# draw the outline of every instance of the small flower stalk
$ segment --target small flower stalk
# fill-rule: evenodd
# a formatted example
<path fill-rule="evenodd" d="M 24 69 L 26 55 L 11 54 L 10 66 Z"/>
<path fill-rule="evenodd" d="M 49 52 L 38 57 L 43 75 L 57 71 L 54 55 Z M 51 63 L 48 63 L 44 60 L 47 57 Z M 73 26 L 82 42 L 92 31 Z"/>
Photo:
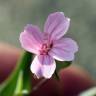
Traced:
<path fill-rule="evenodd" d="M 53 74 L 56 69 L 56 64 L 55 60 L 64 61 L 70 61 L 74 60 L 74 56 L 75 54 L 78 50 L 78 46 L 76 42 L 73 39 L 65 37 L 64 36 L 67 32 L 69 28 L 70 24 L 70 18 L 66 17 L 65 17 L 63 12 L 57 12 L 50 14 L 47 19 L 44 26 L 44 31 L 42 32 L 37 26 L 30 24 L 26 25 L 23 32 L 21 32 L 20 37 L 20 42 L 22 47 L 27 51 L 31 53 L 35 54 L 34 60 L 33 60 L 31 65 L 30 68 L 33 74 L 34 74 L 39 78 L 43 77 L 47 79 L 52 77 Z"/>

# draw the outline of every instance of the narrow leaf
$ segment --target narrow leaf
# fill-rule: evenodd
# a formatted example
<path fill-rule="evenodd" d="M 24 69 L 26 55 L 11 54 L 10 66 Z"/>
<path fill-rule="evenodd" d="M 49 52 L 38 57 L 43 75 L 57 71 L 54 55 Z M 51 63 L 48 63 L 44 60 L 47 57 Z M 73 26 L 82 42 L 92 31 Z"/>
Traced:
<path fill-rule="evenodd" d="M 31 89 L 31 87 L 29 83 L 30 83 L 30 71 L 29 67 L 30 69 L 30 65 L 32 58 L 32 54 L 28 52 L 24 52 L 24 54 L 18 63 L 16 68 L 10 77 L 1 85 L 0 86 L 0 96 L 13 96 L 14 92 L 16 88 L 17 83 L 19 75 L 20 75 L 20 73 L 21 69 L 23 73 L 24 71 L 23 75 L 24 73 L 23 78 L 23 88 L 27 90 L 28 92 L 29 93 Z"/>
<path fill-rule="evenodd" d="M 23 73 L 24 72 L 20 71 L 17 82 L 15 92 L 14 94 L 16 95 L 22 93 L 23 83 Z"/>

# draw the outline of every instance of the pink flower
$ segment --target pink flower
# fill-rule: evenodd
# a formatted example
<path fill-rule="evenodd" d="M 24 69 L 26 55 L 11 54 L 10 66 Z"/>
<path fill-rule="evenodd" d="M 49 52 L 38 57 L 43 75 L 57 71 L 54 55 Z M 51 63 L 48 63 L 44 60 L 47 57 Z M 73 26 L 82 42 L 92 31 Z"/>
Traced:
<path fill-rule="evenodd" d="M 44 28 L 44 32 L 41 32 L 39 28 L 36 26 L 29 24 L 25 27 L 24 32 L 23 31 L 20 35 L 20 41 L 22 46 L 25 50 L 30 52 L 36 54 L 36 55 L 32 63 L 30 68 L 32 72 L 33 73 L 39 78 L 41 77 L 50 78 L 54 72 L 56 68 L 56 63 L 54 59 L 61 61 L 72 61 L 74 58 L 74 52 L 75 54 L 78 50 L 78 47 L 75 41 L 69 38 L 64 38 L 64 36 L 69 28 L 70 22 L 70 18 L 66 17 L 65 17 L 63 12 L 56 12 L 49 15 L 46 22 L 45 23 Z"/>

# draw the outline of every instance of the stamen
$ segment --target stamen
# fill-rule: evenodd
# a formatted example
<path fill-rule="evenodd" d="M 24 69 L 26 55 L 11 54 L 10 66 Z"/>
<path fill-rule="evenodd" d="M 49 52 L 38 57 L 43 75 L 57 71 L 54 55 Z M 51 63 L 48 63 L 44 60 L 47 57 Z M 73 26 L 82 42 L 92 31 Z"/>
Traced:
<path fill-rule="evenodd" d="M 52 47 L 53 46 L 52 42 L 51 44 L 43 44 L 41 48 L 40 53 L 41 55 L 45 55 L 48 54 L 48 53 Z"/>

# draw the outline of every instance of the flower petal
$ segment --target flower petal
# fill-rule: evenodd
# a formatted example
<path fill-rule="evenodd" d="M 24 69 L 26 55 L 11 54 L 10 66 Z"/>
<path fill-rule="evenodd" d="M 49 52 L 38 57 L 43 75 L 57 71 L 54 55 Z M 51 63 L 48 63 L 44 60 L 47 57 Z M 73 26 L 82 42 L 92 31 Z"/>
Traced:
<path fill-rule="evenodd" d="M 42 66 L 39 61 L 38 56 L 36 56 L 33 61 L 30 67 L 30 68 L 33 74 L 34 73 L 38 78 L 43 77 L 41 68 Z"/>
<path fill-rule="evenodd" d="M 24 31 L 29 33 L 33 38 L 34 40 L 35 38 L 35 41 L 39 42 L 37 43 L 42 43 L 43 41 L 43 34 L 37 26 L 31 24 L 27 24 L 27 25 L 24 30 Z"/>
<path fill-rule="evenodd" d="M 66 17 L 65 17 L 63 12 L 56 12 L 51 14 L 48 16 L 48 18 L 46 22 L 45 21 L 44 31 L 52 40 L 56 39 L 60 39 L 63 35 L 64 37 L 64 35 L 67 31 L 69 27 L 70 23 L 70 18 Z"/>
<path fill-rule="evenodd" d="M 41 69 L 42 67 L 42 71 L 43 77 L 47 78 L 51 78 L 51 77 L 53 74 L 56 68 L 55 60 L 51 57 L 48 55 L 40 55 L 39 58 L 39 60 L 42 65 Z"/>
<path fill-rule="evenodd" d="M 52 57 L 48 55 L 39 55 L 38 57 L 41 64 L 44 65 L 49 65 L 53 64 L 54 61 Z"/>
<path fill-rule="evenodd" d="M 49 53 L 52 57 L 53 55 L 53 59 L 54 58 L 61 61 L 72 61 L 74 58 L 74 53 L 78 51 L 78 46 L 76 42 L 70 38 L 63 38 L 59 40 L 53 42 L 53 47 L 50 51 Z"/>
<path fill-rule="evenodd" d="M 56 68 L 56 64 L 54 59 L 54 62 L 50 65 L 43 65 L 42 69 L 43 71 L 43 76 L 46 78 L 51 78 Z"/>
<path fill-rule="evenodd" d="M 24 31 L 25 32 L 21 32 L 20 36 L 19 40 L 20 38 L 21 45 L 24 49 L 28 51 L 33 53 L 38 54 L 38 50 L 39 50 L 43 41 L 42 40 L 42 33 L 39 33 L 41 32 L 37 29 L 38 28 L 33 26 L 29 25 L 31 26 L 27 25 Z"/>
<path fill-rule="evenodd" d="M 70 52 L 74 53 L 78 51 L 78 46 L 76 42 L 70 38 L 62 38 L 62 39 L 55 41 L 54 42 L 53 46 L 54 48 L 58 48 L 64 50 L 68 52 Z"/>
<path fill-rule="evenodd" d="M 61 61 L 72 61 L 74 58 L 74 53 L 65 51 L 66 50 L 62 50 L 61 48 L 54 48 L 49 52 L 49 56 L 50 55 L 55 59 Z"/>
<path fill-rule="evenodd" d="M 47 55 L 46 56 L 44 55 L 38 55 L 40 56 L 36 56 L 32 63 L 30 68 L 33 74 L 34 73 L 39 79 L 41 77 L 50 78 L 54 72 L 56 68 L 56 66 L 55 62 L 52 57 L 51 57 Z"/>

